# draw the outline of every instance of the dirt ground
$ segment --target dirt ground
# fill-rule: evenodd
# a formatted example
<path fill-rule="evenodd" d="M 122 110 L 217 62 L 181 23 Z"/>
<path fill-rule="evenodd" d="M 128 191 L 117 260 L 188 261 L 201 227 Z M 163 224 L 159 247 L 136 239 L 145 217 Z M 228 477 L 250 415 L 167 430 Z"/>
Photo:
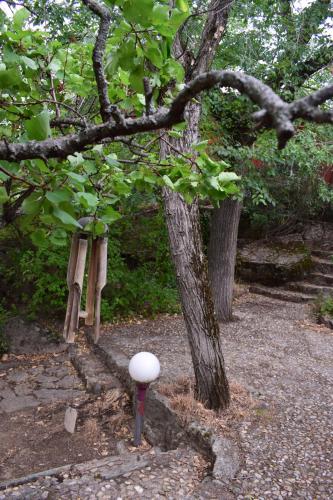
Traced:
<path fill-rule="evenodd" d="M 0 481 L 72 463 L 78 463 L 117 454 L 120 441 L 130 442 L 133 422 L 132 414 L 126 394 L 119 389 L 112 389 L 101 395 L 88 394 L 71 363 L 66 352 L 11 355 L 5 362 L 0 363 Z M 69 433 L 64 429 L 64 417 L 66 409 L 70 405 L 79 411 L 74 435 Z"/>

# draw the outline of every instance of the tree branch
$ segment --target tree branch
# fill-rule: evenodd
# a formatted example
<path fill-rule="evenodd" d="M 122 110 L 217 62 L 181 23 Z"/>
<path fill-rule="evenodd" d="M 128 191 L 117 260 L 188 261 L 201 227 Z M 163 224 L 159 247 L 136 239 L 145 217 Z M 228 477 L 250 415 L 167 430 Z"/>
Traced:
<path fill-rule="evenodd" d="M 108 95 L 108 86 L 104 71 L 103 59 L 111 20 L 111 14 L 108 8 L 100 4 L 94 0 L 82 0 L 85 5 L 95 14 L 100 18 L 100 23 L 93 52 L 93 67 L 97 86 L 100 105 L 100 111 L 103 121 L 106 122 L 110 117 L 110 103 Z"/>
<path fill-rule="evenodd" d="M 304 98 L 289 104 L 285 102 L 269 87 L 255 78 L 239 72 L 227 71 L 211 71 L 198 76 L 188 83 L 174 99 L 169 109 L 162 108 L 158 111 L 148 116 L 142 116 L 138 118 L 123 118 L 117 122 L 111 120 L 105 123 L 89 127 L 77 134 L 73 134 L 41 141 L 30 141 L 23 143 L 9 143 L 5 141 L 0 141 L 0 159 L 11 161 L 17 161 L 36 158 L 65 158 L 69 155 L 84 150 L 89 146 L 99 143 L 105 139 L 113 140 L 117 137 L 128 136 L 170 127 L 184 120 L 184 113 L 187 103 L 203 91 L 210 89 L 217 85 L 224 87 L 230 87 L 247 96 L 263 110 L 254 114 L 254 119 L 262 125 L 275 128 L 280 148 L 284 147 L 287 142 L 295 133 L 292 121 L 298 118 L 302 118 L 312 121 L 321 121 L 321 123 L 332 123 L 332 112 L 322 111 L 317 107 L 333 97 L 333 84 L 326 87 Z"/>
<path fill-rule="evenodd" d="M 217 48 L 226 29 L 230 10 L 234 0 L 212 0 L 209 6 L 207 19 L 201 38 L 199 50 L 191 69 L 190 74 L 193 77 L 210 69 Z"/>

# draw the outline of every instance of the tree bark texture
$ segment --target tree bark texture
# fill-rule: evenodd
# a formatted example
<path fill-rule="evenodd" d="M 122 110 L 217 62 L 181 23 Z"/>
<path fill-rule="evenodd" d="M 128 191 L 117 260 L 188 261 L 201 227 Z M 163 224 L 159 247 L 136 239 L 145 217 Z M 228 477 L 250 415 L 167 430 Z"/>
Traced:
<path fill-rule="evenodd" d="M 176 271 L 178 285 L 184 318 L 187 330 L 195 374 L 195 396 L 209 408 L 218 409 L 225 408 L 229 405 L 230 399 L 228 382 L 226 377 L 218 324 L 214 312 L 213 302 L 209 285 L 207 265 L 202 243 L 198 203 L 187 204 L 181 195 L 166 188 L 163 190 L 166 220 L 169 234 L 171 252 Z M 190 151 L 190 145 L 197 140 L 200 111 L 200 105 L 191 102 L 186 111 L 186 116 L 188 127 L 181 140 L 168 137 L 167 141 L 172 147 L 161 141 L 161 156 L 164 157 L 169 154 L 175 154 L 173 147 L 182 152 Z"/>
<path fill-rule="evenodd" d="M 228 322 L 232 320 L 232 305 L 234 282 L 234 277 L 236 258 L 238 229 L 241 210 L 241 201 L 230 198 L 227 198 L 221 203 L 219 208 L 214 209 L 212 214 L 210 236 L 208 251 L 208 255 L 209 277 L 213 296 L 215 311 L 218 321 L 224 322 Z"/>

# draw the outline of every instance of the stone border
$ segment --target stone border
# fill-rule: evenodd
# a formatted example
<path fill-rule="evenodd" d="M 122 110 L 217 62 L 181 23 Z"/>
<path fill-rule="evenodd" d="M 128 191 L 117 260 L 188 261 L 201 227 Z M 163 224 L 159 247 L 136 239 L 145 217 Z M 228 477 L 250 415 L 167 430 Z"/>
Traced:
<path fill-rule="evenodd" d="M 180 423 L 178 415 L 171 407 L 167 398 L 161 394 L 152 386 L 148 391 L 146 403 L 145 424 L 145 435 L 152 444 L 166 450 L 174 449 L 187 442 L 210 459 L 213 463 L 212 474 L 213 479 L 221 481 L 232 479 L 240 468 L 239 447 L 228 438 L 218 436 L 210 429 L 194 421 L 186 428 Z M 106 348 L 100 344 L 92 346 L 95 352 L 118 378 L 132 397 L 135 392 L 135 387 L 128 374 L 129 359 L 119 348 Z M 92 344 L 92 338 L 86 330 L 87 340 Z"/>

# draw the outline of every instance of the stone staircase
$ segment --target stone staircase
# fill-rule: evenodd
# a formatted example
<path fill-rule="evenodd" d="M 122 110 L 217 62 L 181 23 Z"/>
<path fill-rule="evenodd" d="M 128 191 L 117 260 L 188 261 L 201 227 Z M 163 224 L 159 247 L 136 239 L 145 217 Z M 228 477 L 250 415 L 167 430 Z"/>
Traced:
<path fill-rule="evenodd" d="M 270 287 L 259 284 L 254 284 L 249 287 L 250 292 L 259 294 L 281 300 L 300 303 L 305 302 L 312 302 L 320 295 L 326 296 L 333 295 L 333 250 L 325 249 L 314 249 L 310 252 L 313 265 L 311 271 L 305 276 L 304 280 L 295 282 L 290 282 L 278 287 Z"/>

